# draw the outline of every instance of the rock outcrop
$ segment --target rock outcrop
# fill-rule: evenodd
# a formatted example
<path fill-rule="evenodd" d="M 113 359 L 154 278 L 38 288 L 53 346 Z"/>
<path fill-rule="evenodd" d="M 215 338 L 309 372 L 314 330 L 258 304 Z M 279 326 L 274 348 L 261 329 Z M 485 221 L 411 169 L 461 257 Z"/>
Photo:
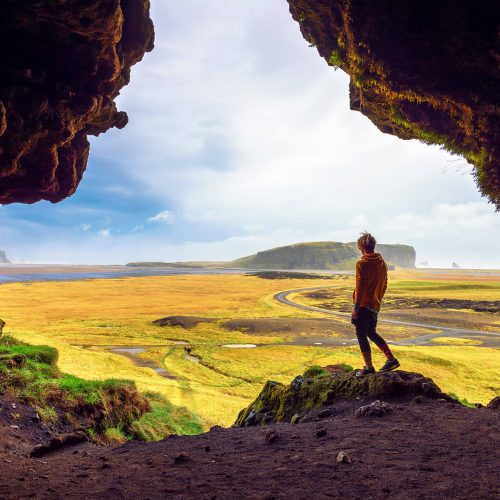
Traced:
<path fill-rule="evenodd" d="M 240 267 L 250 269 L 292 269 L 332 270 L 353 269 L 355 261 L 361 256 L 356 243 L 326 242 L 315 242 L 313 243 L 300 243 L 276 248 L 259 252 L 257 254 L 241 258 L 229 263 L 230 267 Z M 412 246 L 396 244 L 377 244 L 376 251 L 381 253 L 386 261 L 390 264 L 405 267 L 415 267 L 416 252 Z"/>
<path fill-rule="evenodd" d="M 255 401 L 240 412 L 235 424 L 242 427 L 280 422 L 295 422 L 309 420 L 313 417 L 331 416 L 335 410 L 331 405 L 340 401 L 372 401 L 380 399 L 409 401 L 414 398 L 444 399 L 448 401 L 454 401 L 451 397 L 443 393 L 432 380 L 417 373 L 401 371 L 379 373 L 363 378 L 357 378 L 354 372 L 339 365 L 324 369 L 317 367 L 311 367 L 302 375 L 296 377 L 288 386 L 269 380 Z"/>
<path fill-rule="evenodd" d="M 10 263 L 10 261 L 7 257 L 6 252 L 2 250 L 0 250 L 0 263 Z"/>
<path fill-rule="evenodd" d="M 114 100 L 123 86 L 129 83 L 131 66 L 142 59 L 145 52 L 152 50 L 154 36 L 153 25 L 149 15 L 149 0 L 97 0 L 90 2 L 82 0 L 41 0 L 34 2 L 20 2 L 16 0 L 3 0 L 0 9 L 0 203 L 24 202 L 31 203 L 44 199 L 53 202 L 60 201 L 74 192 L 85 170 L 89 153 L 88 135 L 98 135 L 113 127 L 124 128 L 128 120 L 126 113 L 117 110 Z"/>
<path fill-rule="evenodd" d="M 500 52 L 499 35 L 500 3 L 494 0 L 475 1 L 465 0 L 458 2 L 454 0 L 407 2 L 392 0 L 377 2 L 365 0 L 288 0 L 292 16 L 299 24 L 304 37 L 331 66 L 341 69 L 350 75 L 350 109 L 361 111 L 382 131 L 406 139 L 415 138 L 430 144 L 438 144 L 450 152 L 461 155 L 475 166 L 474 174 L 479 190 L 500 208 L 500 85 L 499 70 Z"/>

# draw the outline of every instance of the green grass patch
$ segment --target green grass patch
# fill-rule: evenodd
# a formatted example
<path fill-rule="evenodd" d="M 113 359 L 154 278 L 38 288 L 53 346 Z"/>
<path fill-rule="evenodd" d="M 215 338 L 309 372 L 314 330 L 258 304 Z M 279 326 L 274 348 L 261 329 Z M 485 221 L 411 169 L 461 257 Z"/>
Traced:
<path fill-rule="evenodd" d="M 475 408 L 478 406 L 475 404 L 470 402 L 465 398 L 461 398 L 456 394 L 452 392 L 449 392 L 448 395 L 457 401 L 464 406 L 471 408 Z"/>
<path fill-rule="evenodd" d="M 139 394 L 133 381 L 116 379 L 100 380 L 86 380 L 70 375 L 61 373 L 56 364 L 58 351 L 47 346 L 33 346 L 22 343 L 10 337 L 3 337 L 0 341 L 0 394 L 8 394 L 35 408 L 44 422 L 57 426 L 59 424 L 69 425 L 78 430 L 85 430 L 90 439 L 99 442 L 123 442 L 130 439 L 158 440 L 172 434 L 196 434 L 203 431 L 199 418 L 187 409 L 177 407 L 157 393 Z"/>
<path fill-rule="evenodd" d="M 312 378 L 317 377 L 326 376 L 329 374 L 328 373 L 325 369 L 318 365 L 314 365 L 306 369 L 303 375 L 306 378 Z"/>
<path fill-rule="evenodd" d="M 154 441 L 162 439 L 172 434 L 187 435 L 194 435 L 203 432 L 201 420 L 188 409 L 181 407 L 176 407 L 164 397 L 157 393 L 145 393 L 151 405 L 151 411 L 144 414 L 132 424 L 131 429 L 133 437 L 147 441 Z"/>

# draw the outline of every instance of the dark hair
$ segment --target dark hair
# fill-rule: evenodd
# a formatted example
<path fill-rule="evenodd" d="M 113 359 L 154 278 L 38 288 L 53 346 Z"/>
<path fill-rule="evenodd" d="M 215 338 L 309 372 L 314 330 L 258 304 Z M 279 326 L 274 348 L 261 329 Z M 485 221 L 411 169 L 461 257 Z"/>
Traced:
<path fill-rule="evenodd" d="M 363 231 L 357 241 L 358 247 L 363 247 L 366 251 L 370 253 L 374 252 L 375 247 L 376 243 L 376 239 L 369 233 L 367 231 Z"/>

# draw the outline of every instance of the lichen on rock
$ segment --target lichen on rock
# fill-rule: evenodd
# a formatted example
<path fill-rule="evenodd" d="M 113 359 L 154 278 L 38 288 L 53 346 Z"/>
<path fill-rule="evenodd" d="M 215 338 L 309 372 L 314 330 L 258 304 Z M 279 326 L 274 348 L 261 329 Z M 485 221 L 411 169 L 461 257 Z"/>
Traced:
<path fill-rule="evenodd" d="M 474 175 L 480 191 L 500 209 L 500 109 L 499 102 L 500 90 L 498 21 L 500 17 L 500 3 L 494 0 L 475 1 L 467 0 L 458 2 L 454 0 L 407 2 L 392 0 L 377 2 L 365 0 L 288 0 L 292 16 L 299 24 L 304 37 L 331 66 L 341 69 L 350 75 L 350 108 L 362 112 L 382 131 L 406 139 L 415 138 L 429 144 L 437 144 L 452 153 L 460 155 L 475 166 Z"/>
<path fill-rule="evenodd" d="M 152 50 L 154 36 L 153 25 L 149 15 L 149 0 L 45 0 L 22 2 L 15 0 L 3 0 L 0 7 L 0 204 L 16 202 L 32 203 L 42 199 L 57 202 L 72 194 L 76 189 L 86 168 L 89 152 L 88 135 L 98 135 L 113 127 L 123 128 L 128 120 L 126 113 L 117 110 L 114 100 L 123 86 L 129 83 L 131 66 L 142 59 L 145 52 Z"/>

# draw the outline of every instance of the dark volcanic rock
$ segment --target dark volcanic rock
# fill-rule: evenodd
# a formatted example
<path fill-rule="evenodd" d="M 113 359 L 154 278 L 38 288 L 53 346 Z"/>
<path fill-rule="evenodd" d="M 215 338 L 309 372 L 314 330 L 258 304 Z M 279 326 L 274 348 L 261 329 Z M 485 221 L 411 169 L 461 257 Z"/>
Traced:
<path fill-rule="evenodd" d="M 450 152 L 461 155 L 476 167 L 474 175 L 480 191 L 500 208 L 500 109 L 499 105 L 500 87 L 499 69 L 500 49 L 498 33 L 500 14 L 500 3 L 495 0 L 465 0 L 458 2 L 454 0 L 407 2 L 392 0 L 377 2 L 365 0 L 288 0 L 292 16 L 299 24 L 304 38 L 316 47 L 319 53 L 330 65 L 343 70 L 350 75 L 350 97 L 351 109 L 361 111 L 382 131 L 406 139 L 415 138 L 430 144 L 438 144 Z"/>
<path fill-rule="evenodd" d="M 436 384 L 429 378 L 417 373 L 398 371 L 379 373 L 359 379 L 352 371 L 337 370 L 330 373 L 324 371 L 315 375 L 307 376 L 308 371 L 302 376 L 296 377 L 288 387 L 276 382 L 268 381 L 255 401 L 241 411 L 234 425 L 243 427 L 281 422 L 291 422 L 298 415 L 301 422 L 318 419 L 320 410 L 335 403 L 340 409 L 345 401 L 385 399 L 391 400 L 410 401 L 417 396 L 423 396 L 432 399 L 442 399 L 452 402 L 452 398 L 442 392 Z"/>
<path fill-rule="evenodd" d="M 213 318 L 207 318 L 195 316 L 170 316 L 168 317 L 161 318 L 153 321 L 153 324 L 163 327 L 180 327 L 184 329 L 192 328 L 196 326 L 200 323 L 211 323 L 217 320 Z"/>
<path fill-rule="evenodd" d="M 488 404 L 487 407 L 493 409 L 500 409 L 500 396 L 497 396 L 491 400 Z"/>
<path fill-rule="evenodd" d="M 34 447 L 30 454 L 31 457 L 40 457 L 52 452 L 58 450 L 63 447 L 84 442 L 88 440 L 86 435 L 83 433 L 74 433 L 70 434 L 60 435 L 55 436 L 46 444 L 41 444 Z"/>
<path fill-rule="evenodd" d="M 1 500 L 77 498 L 183 499 L 228 498 L 350 499 L 361 498 L 386 499 L 487 499 L 498 498 L 498 412 L 487 409 L 474 409 L 427 399 L 426 404 L 413 406 L 397 403 L 391 416 L 377 420 L 355 419 L 351 411 L 322 422 L 296 425 L 280 424 L 263 429 L 258 427 L 233 428 L 191 436 L 177 436 L 151 443 L 132 442 L 119 446 L 104 447 L 83 443 L 75 450 L 63 449 L 41 460 L 28 457 L 29 452 L 40 440 L 39 424 L 24 425 L 25 419 L 15 421 L 21 428 L 14 431 L 10 426 L 13 422 L 10 400 L 7 405 L 0 399 L 0 449 L 1 465 L 0 496 Z M 271 444 L 266 438 L 272 428 L 280 438 Z M 175 457 L 187 456 L 187 462 L 176 464 Z M 327 431 L 326 437 L 316 437 L 319 430 Z M 102 469 L 104 462 L 112 467 Z"/>
<path fill-rule="evenodd" d="M 355 415 L 358 419 L 359 418 L 370 416 L 375 416 L 380 417 L 392 412 L 393 410 L 391 406 L 387 403 L 377 400 L 370 404 L 362 406 L 356 410 Z"/>
<path fill-rule="evenodd" d="M 124 128 L 128 119 L 126 113 L 118 111 L 114 101 L 122 87 L 129 83 L 131 66 L 142 59 L 145 52 L 152 50 L 154 34 L 152 21 L 149 16 L 149 0 L 42 0 L 34 1 L 2 0 L 0 7 L 0 203 L 24 202 L 32 203 L 42 199 L 57 202 L 72 194 L 76 189 L 86 167 L 89 151 L 88 135 L 98 135 L 113 127 Z"/>

